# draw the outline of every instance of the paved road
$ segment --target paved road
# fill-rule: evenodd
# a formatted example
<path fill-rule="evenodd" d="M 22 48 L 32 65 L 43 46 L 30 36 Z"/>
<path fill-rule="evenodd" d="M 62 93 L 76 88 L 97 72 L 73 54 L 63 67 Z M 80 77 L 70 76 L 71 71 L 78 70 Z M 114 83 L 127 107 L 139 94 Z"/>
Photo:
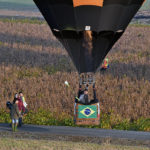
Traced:
<path fill-rule="evenodd" d="M 19 131 L 15 134 L 19 134 L 17 136 L 20 134 L 24 133 L 24 135 L 32 135 L 33 139 L 35 135 L 35 138 L 39 137 L 44 139 L 50 137 L 55 137 L 55 140 L 58 136 L 64 137 L 62 136 L 70 137 L 74 142 L 73 138 L 75 138 L 75 141 L 81 140 L 81 138 L 84 142 L 87 141 L 87 142 L 92 140 L 93 139 L 99 143 L 99 142 L 108 140 L 108 138 L 111 143 L 119 144 L 124 143 L 122 144 L 139 145 L 144 145 L 150 147 L 150 132 L 142 132 L 128 131 L 112 130 L 98 129 L 84 128 L 74 127 L 54 126 L 46 126 L 28 125 L 23 125 L 23 127 L 19 128 Z M 10 126 L 7 124 L 0 124 L 0 129 L 1 137 L 5 132 L 8 135 L 12 133 L 11 130 Z"/>

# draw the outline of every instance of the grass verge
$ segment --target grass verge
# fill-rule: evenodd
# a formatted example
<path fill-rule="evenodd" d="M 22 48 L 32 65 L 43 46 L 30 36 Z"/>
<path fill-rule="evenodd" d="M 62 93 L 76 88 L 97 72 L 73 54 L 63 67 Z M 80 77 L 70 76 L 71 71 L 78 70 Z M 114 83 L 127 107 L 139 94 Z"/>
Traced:
<path fill-rule="evenodd" d="M 11 149 L 20 150 L 27 150 L 25 149 L 32 150 L 38 149 L 47 150 L 149 150 L 149 148 L 143 147 L 123 146 L 119 146 L 107 144 L 101 144 L 103 145 L 88 143 L 82 143 L 66 142 L 56 141 L 38 140 L 29 140 L 21 139 L 23 140 L 14 139 L 4 138 L 0 138 L 0 146 L 1 144 L 0 150 L 4 150 L 2 149 L 9 150 L 13 150 Z"/>

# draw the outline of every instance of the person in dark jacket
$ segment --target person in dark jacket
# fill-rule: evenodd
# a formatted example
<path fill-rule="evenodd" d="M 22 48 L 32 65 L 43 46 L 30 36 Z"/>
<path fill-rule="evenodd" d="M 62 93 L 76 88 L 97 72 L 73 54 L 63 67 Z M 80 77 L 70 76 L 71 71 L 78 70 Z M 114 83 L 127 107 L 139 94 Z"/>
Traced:
<path fill-rule="evenodd" d="M 96 93 L 95 84 L 93 84 L 93 99 L 91 100 L 89 100 L 88 95 L 88 85 L 87 88 L 85 90 L 81 90 L 81 88 L 79 88 L 78 95 L 79 96 L 75 98 L 75 102 L 78 103 L 80 103 L 86 105 L 93 104 L 98 102 L 98 100 L 96 96 Z"/>
<path fill-rule="evenodd" d="M 12 105 L 10 112 L 10 114 L 12 122 L 12 130 L 13 132 L 17 131 L 17 128 L 19 116 L 20 115 L 19 112 L 18 104 L 18 100 L 19 99 L 15 98 Z"/>
<path fill-rule="evenodd" d="M 75 102 L 78 103 L 84 104 L 87 105 L 90 103 L 88 97 L 88 85 L 85 90 L 81 90 L 81 86 L 80 85 L 78 93 L 78 97 L 75 98 Z"/>
<path fill-rule="evenodd" d="M 13 104 L 9 101 L 6 102 L 6 106 L 10 111 L 12 106 L 12 105 Z"/>

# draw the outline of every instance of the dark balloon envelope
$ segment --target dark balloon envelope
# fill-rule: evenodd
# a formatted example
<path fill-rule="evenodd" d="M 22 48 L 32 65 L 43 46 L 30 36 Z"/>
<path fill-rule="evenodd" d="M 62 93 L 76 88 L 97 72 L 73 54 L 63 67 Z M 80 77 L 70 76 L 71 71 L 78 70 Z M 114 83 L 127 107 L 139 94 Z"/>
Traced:
<path fill-rule="evenodd" d="M 68 52 L 74 63 L 79 73 L 95 72 L 107 54 L 115 43 L 121 36 L 132 19 L 141 6 L 145 0 L 34 0 L 34 1 L 40 10 L 44 17 L 48 23 L 53 33 L 61 42 L 64 46 Z M 86 34 L 86 30 L 88 30 Z"/>

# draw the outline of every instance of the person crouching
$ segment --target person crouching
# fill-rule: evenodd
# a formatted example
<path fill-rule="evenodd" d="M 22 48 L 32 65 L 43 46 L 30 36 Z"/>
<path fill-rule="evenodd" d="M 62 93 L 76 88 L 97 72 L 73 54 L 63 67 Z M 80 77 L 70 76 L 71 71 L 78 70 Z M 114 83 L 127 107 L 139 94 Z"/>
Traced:
<path fill-rule="evenodd" d="M 13 132 L 17 131 L 17 128 L 19 116 L 19 111 L 18 104 L 18 100 L 19 99 L 15 98 L 12 105 L 10 112 L 10 114 L 12 122 L 12 130 Z"/>

